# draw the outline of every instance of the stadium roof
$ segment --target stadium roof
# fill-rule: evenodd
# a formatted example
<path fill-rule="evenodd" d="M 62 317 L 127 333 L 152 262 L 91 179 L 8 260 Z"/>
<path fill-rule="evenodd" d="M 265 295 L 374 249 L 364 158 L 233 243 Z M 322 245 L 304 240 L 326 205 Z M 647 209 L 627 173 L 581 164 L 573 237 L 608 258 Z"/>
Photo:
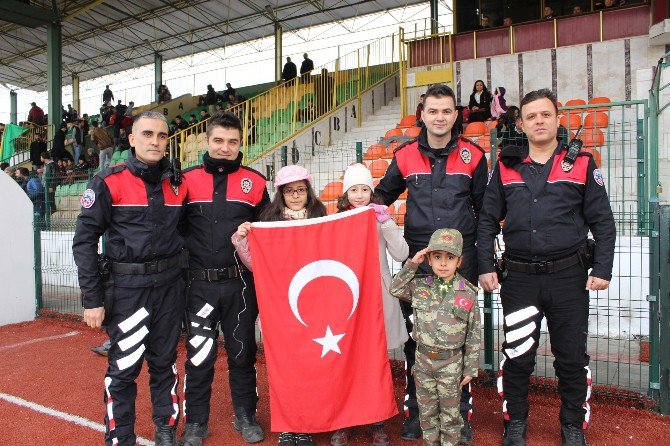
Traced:
<path fill-rule="evenodd" d="M 62 33 L 63 85 L 69 84 L 71 75 L 76 72 L 82 81 L 152 63 L 156 50 L 167 60 L 273 35 L 275 22 L 281 22 L 284 32 L 347 19 L 358 16 L 426 2 L 426 0 L 133 0 L 52 0 L 59 4 Z M 0 82 L 23 88 L 41 91 L 46 89 L 47 63 L 47 35 L 44 17 L 50 13 L 46 8 L 41 24 L 27 14 L 17 19 L 7 5 L 21 2 L 4 0 L 0 6 Z M 50 1 L 42 0 L 43 6 L 49 7 Z"/>

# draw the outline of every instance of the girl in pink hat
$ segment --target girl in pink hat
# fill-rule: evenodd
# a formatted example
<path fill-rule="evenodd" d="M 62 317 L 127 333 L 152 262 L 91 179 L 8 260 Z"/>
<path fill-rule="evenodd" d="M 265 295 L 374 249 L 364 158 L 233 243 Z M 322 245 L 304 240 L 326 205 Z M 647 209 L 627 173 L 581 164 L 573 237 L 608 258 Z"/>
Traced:
<path fill-rule="evenodd" d="M 325 206 L 318 199 L 311 185 L 312 179 L 310 174 L 303 166 L 291 165 L 282 168 L 277 174 L 275 180 L 275 195 L 271 202 L 262 212 L 259 221 L 271 221 L 292 220 L 321 217 L 327 214 Z M 232 235 L 232 242 L 241 260 L 249 270 L 252 270 L 252 262 L 247 235 L 251 229 L 251 222 L 245 222 L 239 226 L 237 232 Z M 311 435 L 307 433 L 282 432 L 279 436 L 278 446 L 313 446 L 313 441 Z"/>

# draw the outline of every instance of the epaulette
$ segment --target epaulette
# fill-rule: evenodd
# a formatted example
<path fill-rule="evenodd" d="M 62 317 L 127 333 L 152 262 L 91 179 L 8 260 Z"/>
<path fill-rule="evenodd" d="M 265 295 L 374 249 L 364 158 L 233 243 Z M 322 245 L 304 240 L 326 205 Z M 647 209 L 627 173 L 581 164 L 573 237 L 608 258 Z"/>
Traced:
<path fill-rule="evenodd" d="M 469 290 L 477 294 L 479 289 L 479 287 L 474 285 L 462 276 L 459 273 L 459 277 L 457 278 L 457 282 L 458 290 L 463 291 Z"/>
<path fill-rule="evenodd" d="M 203 166 L 202 164 L 198 164 L 198 165 L 191 166 L 187 168 L 182 170 L 182 174 L 184 174 L 191 171 L 198 169 L 203 168 Z"/>
<path fill-rule="evenodd" d="M 501 151 L 499 157 L 500 160 L 505 166 L 510 167 L 520 162 L 528 156 L 528 148 L 524 146 L 506 145 Z"/>
<path fill-rule="evenodd" d="M 472 145 L 478 149 L 483 153 L 487 153 L 486 152 L 481 146 L 480 147 L 477 143 L 470 139 L 463 136 L 464 135 L 459 135 L 459 139 L 460 139 L 465 142 Z"/>
<path fill-rule="evenodd" d="M 396 152 L 413 143 L 417 142 L 418 138 L 419 137 L 415 138 L 414 138 L 403 143 L 394 149 L 393 154 L 395 155 Z"/>
<path fill-rule="evenodd" d="M 117 164 L 108 167 L 108 168 L 102 170 L 95 176 L 97 176 L 102 179 L 103 179 L 113 174 L 115 174 L 124 170 L 128 168 L 125 162 L 122 162 Z"/>
<path fill-rule="evenodd" d="M 247 170 L 256 174 L 262 178 L 263 180 L 267 181 L 267 177 L 258 171 L 248 166 L 241 165 L 240 168 L 243 169 Z"/>

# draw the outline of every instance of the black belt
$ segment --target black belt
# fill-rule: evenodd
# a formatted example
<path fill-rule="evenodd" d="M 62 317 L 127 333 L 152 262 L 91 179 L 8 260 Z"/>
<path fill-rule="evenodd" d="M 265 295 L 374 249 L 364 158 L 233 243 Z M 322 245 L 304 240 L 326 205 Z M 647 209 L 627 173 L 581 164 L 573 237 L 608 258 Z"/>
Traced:
<path fill-rule="evenodd" d="M 524 272 L 530 274 L 547 274 L 557 272 L 563 270 L 580 263 L 580 260 L 578 254 L 573 254 L 573 255 L 557 260 L 534 262 L 527 262 L 512 260 L 506 257 L 505 258 L 505 265 L 508 270 L 513 271 Z"/>
<path fill-rule="evenodd" d="M 457 354 L 462 352 L 462 349 L 452 349 L 444 350 L 427 347 L 422 344 L 417 344 L 417 350 L 421 353 L 425 355 L 429 358 L 435 360 L 445 360 L 451 358 Z"/>
<path fill-rule="evenodd" d="M 111 271 L 117 274 L 137 275 L 154 274 L 160 273 L 179 265 L 181 260 L 182 252 L 171 257 L 143 263 L 130 263 L 112 262 Z"/>
<path fill-rule="evenodd" d="M 226 268 L 216 269 L 190 269 L 189 274 L 191 280 L 209 281 L 210 282 L 218 281 L 240 277 L 242 273 L 246 272 L 245 268 L 234 265 Z"/>

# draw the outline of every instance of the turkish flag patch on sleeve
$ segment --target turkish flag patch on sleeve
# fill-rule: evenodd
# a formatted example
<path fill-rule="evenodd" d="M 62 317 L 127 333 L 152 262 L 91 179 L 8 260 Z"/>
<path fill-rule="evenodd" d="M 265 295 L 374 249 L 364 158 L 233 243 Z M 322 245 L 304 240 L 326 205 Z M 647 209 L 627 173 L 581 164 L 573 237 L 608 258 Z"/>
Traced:
<path fill-rule="evenodd" d="M 384 324 L 377 227 L 374 211 L 370 208 L 360 208 L 326 217 L 303 220 L 255 223 L 249 237 L 258 305 L 263 328 L 263 339 L 269 386 L 271 430 L 277 432 L 327 432 L 351 426 L 364 425 L 386 420 L 398 413 L 389 362 Z M 351 249 L 351 236 L 356 233 L 356 249 Z"/>
<path fill-rule="evenodd" d="M 457 292 L 455 296 L 455 306 L 462 308 L 468 311 L 470 310 L 473 304 L 472 300 L 464 296 L 463 293 L 459 293 Z"/>

